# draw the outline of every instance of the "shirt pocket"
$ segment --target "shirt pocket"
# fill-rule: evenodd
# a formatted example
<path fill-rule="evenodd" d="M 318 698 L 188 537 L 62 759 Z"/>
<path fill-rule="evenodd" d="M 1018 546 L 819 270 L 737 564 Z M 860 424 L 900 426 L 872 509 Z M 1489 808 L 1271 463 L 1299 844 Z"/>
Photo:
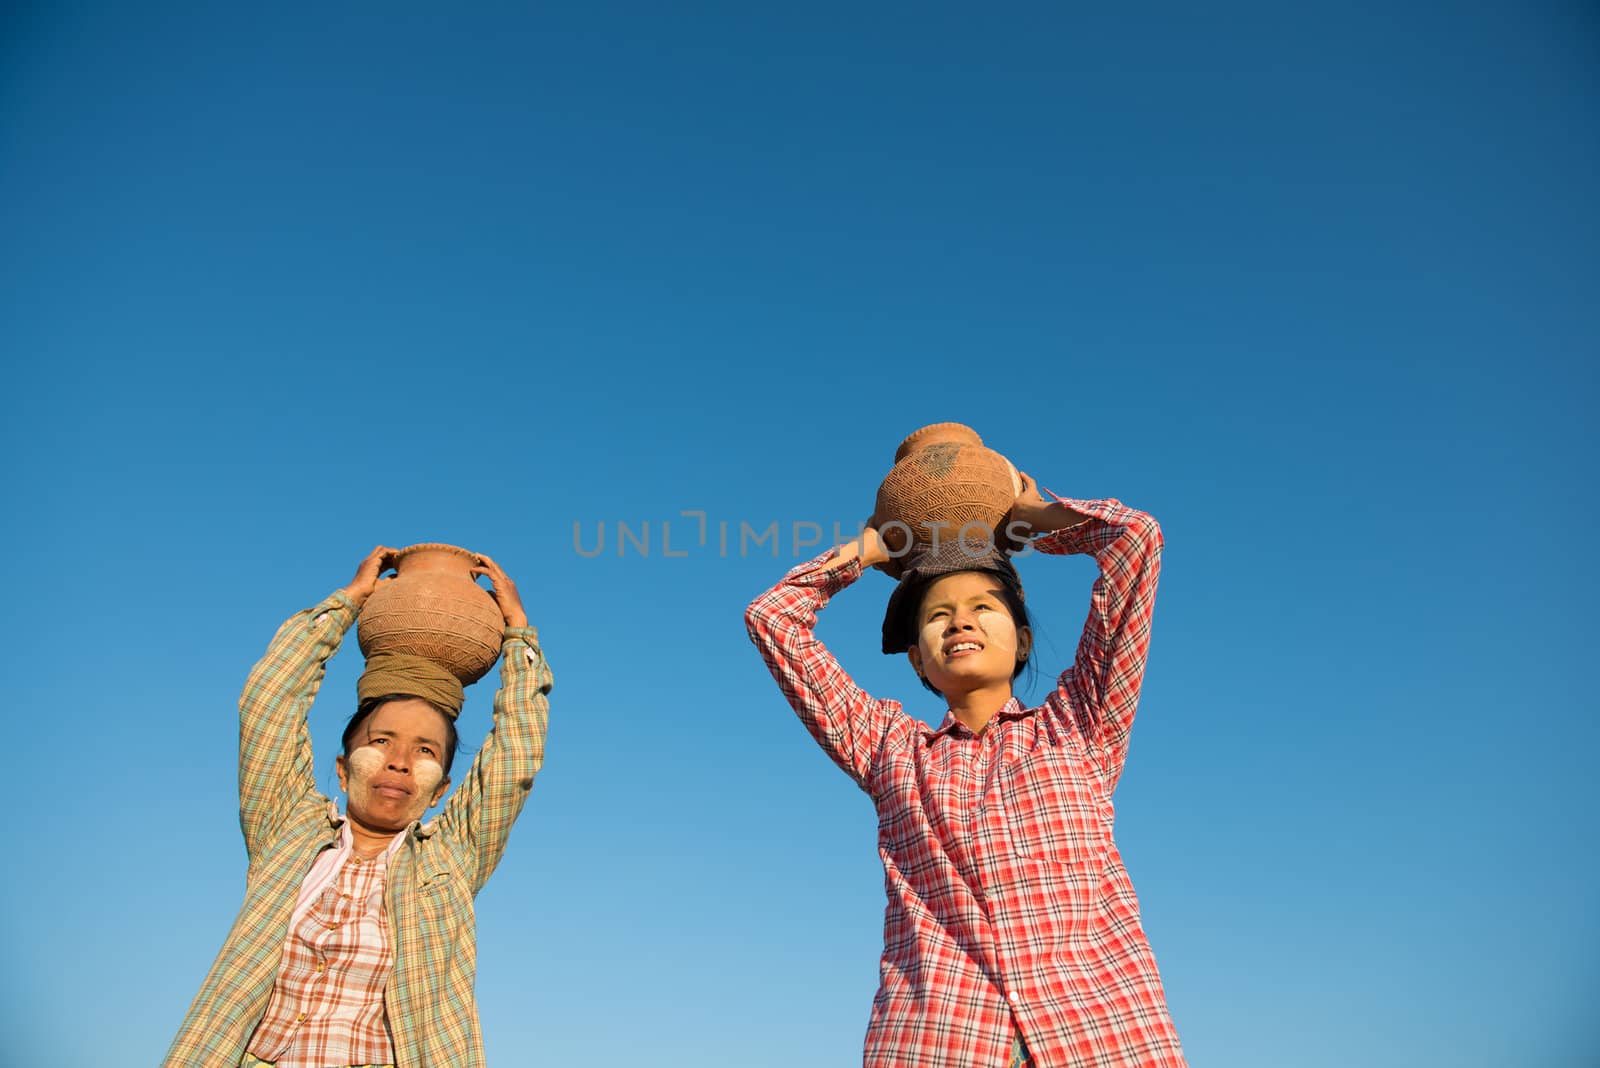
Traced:
<path fill-rule="evenodd" d="M 470 939 L 471 905 L 461 900 L 462 882 L 458 873 L 447 870 L 437 870 L 420 877 L 400 905 L 408 935 L 430 960 L 445 960 L 456 951 L 464 933 Z"/>
<path fill-rule="evenodd" d="M 1102 802 L 1098 783 L 1081 761 L 1074 761 L 1071 747 L 1043 746 L 1006 762 L 1000 787 L 1013 849 L 1016 855 L 1088 872 L 1102 871 L 1107 859 L 1109 833 L 1106 807 Z"/>
<path fill-rule="evenodd" d="M 425 894 L 444 893 L 449 891 L 454 884 L 454 875 L 452 871 L 445 869 L 426 873 L 418 881 L 417 889 L 419 893 Z"/>

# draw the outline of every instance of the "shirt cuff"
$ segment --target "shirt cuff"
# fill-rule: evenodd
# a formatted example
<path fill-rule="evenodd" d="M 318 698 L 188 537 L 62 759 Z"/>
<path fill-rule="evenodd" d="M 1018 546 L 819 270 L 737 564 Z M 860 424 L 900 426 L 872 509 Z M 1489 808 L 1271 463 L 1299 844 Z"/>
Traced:
<path fill-rule="evenodd" d="M 341 587 L 309 610 L 312 622 L 320 622 L 324 616 L 331 615 L 340 626 L 341 632 L 348 629 L 359 613 L 358 608 Z"/>
<path fill-rule="evenodd" d="M 506 663 L 521 666 L 529 665 L 542 658 L 537 629 L 531 625 L 523 627 L 505 627 L 503 631 L 502 654 Z M 519 642 L 522 646 L 522 654 L 518 657 L 516 647 Z"/>
<path fill-rule="evenodd" d="M 1035 536 L 1029 543 L 1033 550 L 1049 554 L 1092 553 L 1096 546 L 1091 536 L 1106 522 L 1114 522 L 1112 517 L 1124 511 L 1120 502 L 1115 499 L 1093 500 L 1065 498 L 1051 494 L 1055 501 L 1091 518 L 1067 527 Z"/>
<path fill-rule="evenodd" d="M 835 558 L 838 552 L 838 548 L 832 548 L 790 570 L 784 577 L 783 584 L 820 590 L 829 597 L 852 584 L 860 578 L 864 570 L 859 556 L 852 559 L 842 566 L 824 570 L 824 565 Z"/>
<path fill-rule="evenodd" d="M 522 641 L 534 648 L 538 648 L 539 642 L 537 628 L 530 625 L 522 627 L 505 627 L 503 631 L 503 644 L 518 640 Z"/>

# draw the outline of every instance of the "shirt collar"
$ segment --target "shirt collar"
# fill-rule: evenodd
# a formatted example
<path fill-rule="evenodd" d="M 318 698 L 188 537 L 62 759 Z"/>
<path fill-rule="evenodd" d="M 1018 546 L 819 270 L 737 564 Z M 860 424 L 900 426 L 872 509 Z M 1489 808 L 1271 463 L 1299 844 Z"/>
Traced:
<path fill-rule="evenodd" d="M 338 830 L 338 847 L 343 853 L 353 849 L 353 838 L 347 818 L 339 810 L 336 804 L 329 799 L 327 817 L 331 830 Z M 409 834 L 415 833 L 418 838 L 428 838 L 435 830 L 436 818 L 425 823 L 414 821 L 404 830 L 396 833 L 386 850 L 387 856 L 392 856 L 400 847 Z"/>
<path fill-rule="evenodd" d="M 923 724 L 923 729 L 926 741 L 930 744 L 939 736 L 949 736 L 953 737 L 966 736 L 977 737 L 973 731 L 954 716 L 953 712 L 947 709 L 945 716 L 937 728 L 930 728 Z M 1013 695 L 995 714 L 991 722 L 995 719 L 1013 720 L 1025 717 L 1032 714 L 1034 710 L 1023 707 L 1020 699 Z"/>

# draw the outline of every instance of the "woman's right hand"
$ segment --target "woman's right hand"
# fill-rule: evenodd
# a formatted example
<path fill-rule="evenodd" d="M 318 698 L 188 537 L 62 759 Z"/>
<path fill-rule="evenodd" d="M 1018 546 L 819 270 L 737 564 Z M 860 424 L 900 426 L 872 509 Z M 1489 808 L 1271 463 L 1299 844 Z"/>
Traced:
<path fill-rule="evenodd" d="M 867 525 L 858 539 L 860 556 L 863 568 L 871 567 L 880 568 L 892 559 L 887 547 L 875 526 Z"/>
<path fill-rule="evenodd" d="M 491 579 L 491 588 L 487 591 L 501 609 L 506 626 L 512 628 L 524 628 L 528 626 L 528 619 L 515 584 L 499 565 L 485 555 L 477 553 L 478 565 L 472 568 L 473 577 L 486 576 Z"/>
<path fill-rule="evenodd" d="M 888 563 L 892 558 L 876 528 L 870 525 L 870 521 L 858 537 L 839 546 L 834 558 L 824 566 L 830 568 L 841 567 L 855 559 L 860 559 L 863 568 L 878 567 Z"/>
<path fill-rule="evenodd" d="M 398 554 L 396 549 L 380 545 L 374 548 L 360 564 L 354 577 L 343 591 L 359 611 L 376 588 L 382 573 L 393 568 Z"/>

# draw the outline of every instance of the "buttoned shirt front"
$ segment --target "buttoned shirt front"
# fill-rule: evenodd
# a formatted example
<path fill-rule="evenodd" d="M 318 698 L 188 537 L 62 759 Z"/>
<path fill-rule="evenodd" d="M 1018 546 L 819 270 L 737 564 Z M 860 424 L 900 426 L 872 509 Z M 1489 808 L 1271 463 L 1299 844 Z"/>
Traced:
<path fill-rule="evenodd" d="M 398 834 L 393 846 L 365 860 L 348 848 L 333 875 L 301 905 L 297 903 L 268 1005 L 247 1049 L 251 1055 L 280 1068 L 323 1068 L 328 1065 L 377 1065 L 393 1063 L 394 1055 L 382 998 L 394 957 L 384 905 L 387 864 L 404 837 Z M 351 844 L 348 821 L 342 831 L 347 845 Z"/>
<path fill-rule="evenodd" d="M 1102 571 L 1092 590 L 1090 616 L 1074 659 L 1044 703 L 1031 709 L 1012 698 L 977 735 L 948 713 L 936 729 L 907 714 L 898 702 L 864 694 L 813 633 L 817 611 L 862 574 L 859 560 L 826 570 L 831 552 L 795 569 L 747 610 L 748 630 L 802 723 L 833 760 L 874 799 L 888 901 L 880 975 L 866 1040 L 867 1068 L 944 1068 L 1003 1064 L 1018 1031 L 1039 1068 L 1174 1068 L 1185 1064 L 1129 878 L 1112 836 L 1112 793 L 1121 771 L 1145 665 L 1162 540 L 1156 521 L 1115 501 L 1067 501 L 1090 521 L 1034 539 L 1032 548 L 1047 553 L 1092 552 Z"/>

